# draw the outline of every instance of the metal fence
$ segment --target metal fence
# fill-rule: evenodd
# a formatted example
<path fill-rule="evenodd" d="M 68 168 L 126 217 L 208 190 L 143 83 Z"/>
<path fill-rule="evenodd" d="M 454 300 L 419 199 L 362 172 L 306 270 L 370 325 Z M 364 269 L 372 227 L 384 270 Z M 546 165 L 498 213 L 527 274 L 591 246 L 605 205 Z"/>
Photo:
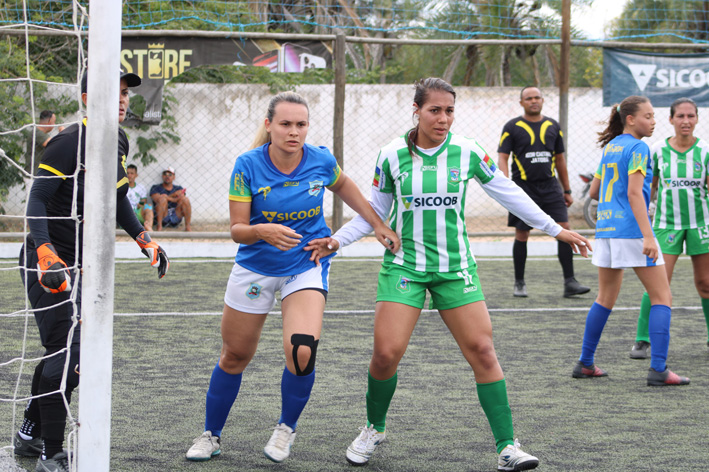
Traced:
<path fill-rule="evenodd" d="M 185 187 L 192 206 L 193 231 L 226 231 L 228 227 L 228 181 L 236 157 L 247 150 L 259 124 L 263 120 L 268 102 L 273 92 L 264 84 L 170 84 L 165 91 L 175 98 L 172 110 L 181 142 L 161 144 L 153 153 L 158 161 L 144 167 L 130 155 L 128 162 L 139 166 L 138 182 L 148 188 L 161 182 L 161 171 L 169 166 L 176 169 L 176 184 Z M 413 126 L 413 85 L 376 85 L 346 84 L 341 102 L 336 102 L 337 86 L 329 85 L 303 85 L 293 88 L 309 101 L 311 126 L 307 142 L 331 148 L 337 142 L 335 120 L 338 113 L 343 113 L 342 163 L 344 171 L 358 184 L 364 194 L 368 196 L 378 149 Z M 493 159 L 497 159 L 496 150 L 504 122 L 523 113 L 519 100 L 520 88 L 458 86 L 454 132 L 476 139 Z M 568 126 L 566 137 L 568 170 L 573 195 L 578 198 L 583 184 L 577 174 L 594 171 L 601 156 L 595 140 L 609 114 L 609 108 L 602 106 L 602 90 L 598 88 L 571 88 L 568 97 Z M 506 211 L 485 195 L 478 185 L 472 184 L 467 195 L 466 210 L 471 235 L 512 232 L 506 226 Z M 22 216 L 27 195 L 27 186 L 19 185 L 11 189 L 3 205 L 6 215 Z M 558 119 L 560 97 L 558 88 L 543 88 L 545 115 Z M 658 108 L 656 114 L 658 123 L 652 141 L 669 137 L 673 131 L 668 121 L 668 109 Z M 581 214 L 583 202 L 577 200 L 570 208 L 571 226 L 578 229 L 587 228 Z M 50 86 L 48 96 L 77 97 L 73 87 Z M 150 133 L 127 127 L 132 149 L 136 148 L 136 141 Z M 78 115 L 58 116 L 57 124 L 78 120 Z M 325 208 L 326 217 L 331 218 L 335 207 L 329 198 Z M 701 120 L 696 132 L 698 136 L 705 136 L 706 122 Z M 17 231 L 17 225 L 5 225 L 5 231 Z M 354 215 L 345 207 L 344 221 Z M 32 133 L 25 130 L 29 141 Z"/>

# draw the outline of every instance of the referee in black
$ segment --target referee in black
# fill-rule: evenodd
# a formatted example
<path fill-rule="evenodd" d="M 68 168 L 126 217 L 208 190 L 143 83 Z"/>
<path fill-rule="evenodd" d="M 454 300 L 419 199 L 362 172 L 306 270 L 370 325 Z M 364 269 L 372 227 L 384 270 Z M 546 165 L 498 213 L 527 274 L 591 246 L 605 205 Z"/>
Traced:
<path fill-rule="evenodd" d="M 14 440 L 15 454 L 26 456 L 39 456 L 36 472 L 69 472 L 68 454 L 63 449 L 66 415 L 63 394 L 70 403 L 72 392 L 79 384 L 80 324 L 75 326 L 70 343 L 69 338 L 75 301 L 77 318 L 81 313 L 81 266 L 82 262 L 86 127 L 91 125 L 89 117 L 61 132 L 48 143 L 30 192 L 27 209 L 29 234 L 19 256 L 22 278 L 36 320 L 46 357 L 36 367 L 32 381 L 31 392 L 34 396 L 60 391 L 67 353 L 70 357 L 66 385 L 62 393 L 56 393 L 30 400 L 25 410 L 24 421 Z M 117 193 L 116 220 L 138 244 L 162 279 L 168 269 L 170 263 L 165 253 L 150 237 L 138 220 L 127 197 L 128 181 L 125 167 L 129 146 L 125 132 L 119 127 L 117 155 L 104 157 L 117 165 Z M 140 86 L 141 78 L 135 74 L 120 72 L 119 123 L 125 119 L 129 101 L 129 87 Z M 83 103 L 87 103 L 87 75 L 83 76 L 81 86 Z M 75 189 L 77 219 L 71 218 Z"/>
<path fill-rule="evenodd" d="M 554 120 L 542 115 L 543 99 L 540 88 L 528 86 L 522 89 L 520 96 L 520 104 L 524 110 L 524 114 L 507 122 L 503 129 L 498 150 L 498 164 L 503 173 L 509 177 L 509 161 L 512 156 L 512 180 L 526 192 L 542 210 L 548 214 L 565 229 L 569 229 L 567 207 L 573 203 L 569 182 L 562 134 L 559 124 Z M 508 226 L 515 227 L 515 240 L 513 246 L 513 253 L 515 280 L 513 293 L 515 297 L 528 297 L 524 277 L 527 254 L 527 243 L 531 227 L 511 213 L 508 217 Z M 573 253 L 569 244 L 558 241 L 558 258 L 562 267 L 564 279 L 564 297 L 571 297 L 589 292 L 590 288 L 579 284 L 574 277 L 573 260 Z"/>

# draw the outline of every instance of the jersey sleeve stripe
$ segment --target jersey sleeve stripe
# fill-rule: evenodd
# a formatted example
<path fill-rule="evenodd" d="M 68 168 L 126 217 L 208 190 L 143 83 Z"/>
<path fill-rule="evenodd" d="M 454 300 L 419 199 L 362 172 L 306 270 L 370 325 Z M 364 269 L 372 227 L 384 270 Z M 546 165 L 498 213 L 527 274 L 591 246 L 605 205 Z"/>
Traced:
<path fill-rule="evenodd" d="M 56 169 L 46 164 L 41 164 L 38 166 L 41 170 L 42 169 L 46 170 L 60 177 L 61 177 L 65 180 L 67 177 L 62 173 Z"/>
<path fill-rule="evenodd" d="M 499 146 L 501 146 L 503 142 L 510 134 L 509 132 L 504 132 L 501 137 L 499 144 Z"/>
<path fill-rule="evenodd" d="M 252 200 L 253 199 L 249 196 L 238 196 L 230 195 L 229 198 L 230 201 L 243 202 L 251 202 Z"/>
<path fill-rule="evenodd" d="M 118 181 L 116 187 L 117 189 L 129 183 L 128 179 L 125 177 Z"/>

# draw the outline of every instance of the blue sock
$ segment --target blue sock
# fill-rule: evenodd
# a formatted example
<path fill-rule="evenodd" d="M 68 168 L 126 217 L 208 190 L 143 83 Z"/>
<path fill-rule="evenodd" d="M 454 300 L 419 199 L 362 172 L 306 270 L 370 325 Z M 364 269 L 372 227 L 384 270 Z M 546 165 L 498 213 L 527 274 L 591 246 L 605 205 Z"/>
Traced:
<path fill-rule="evenodd" d="M 231 408 L 238 394 L 242 378 L 242 374 L 229 374 L 222 370 L 217 363 L 213 371 L 206 397 L 206 408 L 205 431 L 211 431 L 212 435 L 216 436 L 220 436 L 225 423 Z"/>
<path fill-rule="evenodd" d="M 286 368 L 284 368 L 281 385 L 282 405 L 282 412 L 278 423 L 284 423 L 291 428 L 295 430 L 299 416 L 309 400 L 315 377 L 315 371 L 305 376 L 298 376 L 292 373 Z"/>
<path fill-rule="evenodd" d="M 602 332 L 610 314 L 611 310 L 599 304 L 594 302 L 589 311 L 587 316 L 582 346 L 582 353 L 579 360 L 585 365 L 589 366 L 593 364 L 595 351 L 601 336 Z"/>
<path fill-rule="evenodd" d="M 663 372 L 666 368 L 666 363 L 670 337 L 671 307 L 664 305 L 652 305 L 650 309 L 649 322 L 649 335 L 651 346 L 651 362 L 650 366 L 658 372 Z"/>

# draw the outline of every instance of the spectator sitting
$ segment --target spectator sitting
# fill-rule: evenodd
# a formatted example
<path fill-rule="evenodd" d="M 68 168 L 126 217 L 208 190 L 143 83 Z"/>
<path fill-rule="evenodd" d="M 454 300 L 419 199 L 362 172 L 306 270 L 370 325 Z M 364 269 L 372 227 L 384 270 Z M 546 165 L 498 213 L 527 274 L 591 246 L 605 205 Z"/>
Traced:
<path fill-rule="evenodd" d="M 56 127 L 56 116 L 51 110 L 43 110 L 39 116 L 39 123 L 36 127 L 36 133 L 34 143 L 34 163 L 32 163 L 32 139 L 30 138 L 27 157 L 26 158 L 26 170 L 35 176 L 44 151 L 50 140 L 60 132 L 64 130 L 63 126 Z"/>
<path fill-rule="evenodd" d="M 126 167 L 126 172 L 129 183 L 127 196 L 139 221 L 144 227 L 146 231 L 152 231 L 153 221 L 154 217 L 152 204 L 148 203 L 147 196 L 148 198 L 147 189 L 142 185 L 135 182 L 138 175 L 137 165 L 131 164 Z"/>
<path fill-rule="evenodd" d="M 185 231 L 191 231 L 191 207 L 189 199 L 185 195 L 186 190 L 182 187 L 178 185 L 173 185 L 175 174 L 175 169 L 171 167 L 167 167 L 162 173 L 162 177 L 163 183 L 154 185 L 151 189 L 150 194 L 154 204 L 156 216 L 157 231 L 161 231 L 164 227 L 178 227 L 184 216 L 185 224 Z"/>

